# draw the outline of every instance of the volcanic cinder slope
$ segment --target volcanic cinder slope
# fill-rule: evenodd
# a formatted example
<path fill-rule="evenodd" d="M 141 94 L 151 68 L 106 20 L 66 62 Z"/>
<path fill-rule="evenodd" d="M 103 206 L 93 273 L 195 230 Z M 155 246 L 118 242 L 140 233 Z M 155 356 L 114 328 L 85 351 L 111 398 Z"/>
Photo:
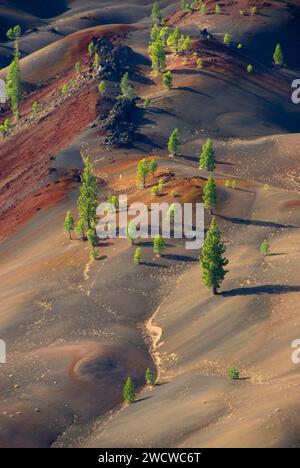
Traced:
<path fill-rule="evenodd" d="M 185 58 L 168 57 L 168 67 L 174 74 L 174 87 L 166 92 L 159 78 L 152 76 L 148 55 L 151 1 L 116 2 L 58 1 L 47 2 L 0 1 L 1 36 L 0 59 L 3 67 L 9 63 L 12 45 L 4 40 L 6 28 L 18 23 L 23 27 L 21 68 L 25 92 L 20 121 L 13 124 L 11 135 L 0 143 L 0 282 L 0 336 L 7 344 L 7 364 L 1 364 L 0 395 L 0 447 L 299 447 L 300 424 L 299 367 L 291 361 L 292 341 L 299 338 L 299 300 L 300 296 L 299 245 L 300 202 L 299 183 L 300 149 L 300 108 L 291 102 L 291 84 L 299 69 L 299 2 L 259 2 L 257 15 L 246 15 L 253 1 L 221 2 L 222 14 L 214 14 L 216 1 L 208 0 L 207 14 L 181 12 L 177 1 L 161 1 L 168 26 L 178 26 L 193 37 L 193 52 Z M 217 219 L 226 242 L 230 268 L 220 295 L 213 297 L 202 285 L 197 251 L 186 251 L 183 242 L 168 240 L 166 253 L 160 260 L 154 256 L 150 240 L 142 242 L 143 264 L 138 267 L 132 264 L 133 248 L 124 240 L 112 240 L 100 243 L 100 261 L 90 261 L 87 244 L 77 240 L 69 241 L 62 228 L 66 210 L 76 211 L 81 165 L 80 150 L 91 154 L 99 184 L 99 201 L 105 200 L 109 192 L 127 193 L 130 200 L 152 202 L 151 188 L 161 176 L 165 181 L 165 192 L 160 201 L 172 201 L 171 193 L 176 189 L 179 201 L 200 201 L 208 174 L 198 169 L 199 152 L 207 135 L 214 139 L 217 162 L 215 174 L 218 188 Z M 134 120 L 139 129 L 132 148 L 108 148 L 102 143 L 105 136 L 99 126 L 93 124 L 97 116 L 106 116 L 111 104 L 97 93 L 97 80 L 89 71 L 87 47 L 92 38 L 102 37 L 131 46 L 134 54 L 127 66 L 139 97 L 152 99 L 149 110 L 139 106 Z M 159 164 L 159 172 L 146 190 L 136 189 L 135 172 L 138 159 L 155 156 Z M 173 128 L 178 127 L 182 141 L 182 155 L 170 160 L 165 146 Z M 122 405 L 122 386 L 130 374 L 138 390 L 136 404 Z M 79 59 L 85 67 L 74 91 L 62 97 L 61 86 L 74 78 L 74 65 Z M 277 42 L 281 42 L 288 62 L 284 70 L 272 66 L 272 53 Z M 143 385 L 146 367 L 156 369 L 157 385 L 150 389 Z M 241 380 L 228 382 L 227 371 L 232 364 L 241 370 Z M 263 258 L 258 250 L 264 238 L 270 240 L 272 255 Z M 227 47 L 222 44 L 223 33 L 229 33 L 243 48 Z M 197 70 L 194 52 L 203 56 L 204 68 Z M 42 112 L 33 116 L 31 106 L 38 99 Z M 109 93 L 117 93 L 117 82 L 108 82 Z M 236 190 L 226 187 L 228 178 L 236 180 Z M 209 41 L 201 32 L 205 27 L 213 37 Z M 247 64 L 254 64 L 254 73 L 247 74 Z M 9 110 L 0 119 L 9 117 Z"/>

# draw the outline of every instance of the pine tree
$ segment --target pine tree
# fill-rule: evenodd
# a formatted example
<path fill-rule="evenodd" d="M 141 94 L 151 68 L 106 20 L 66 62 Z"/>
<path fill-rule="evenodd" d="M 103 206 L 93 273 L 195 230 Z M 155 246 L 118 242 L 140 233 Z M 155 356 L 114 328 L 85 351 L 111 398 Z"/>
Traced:
<path fill-rule="evenodd" d="M 168 89 L 169 91 L 172 87 L 173 81 L 173 77 L 171 72 L 169 71 L 163 75 L 163 83 L 164 87 Z"/>
<path fill-rule="evenodd" d="M 14 116 L 18 119 L 20 111 L 19 111 L 22 98 L 22 90 L 21 77 L 19 56 L 18 45 L 16 47 L 13 60 L 10 65 L 9 68 L 6 79 L 6 93 L 7 97 L 10 101 L 12 110 Z"/>
<path fill-rule="evenodd" d="M 284 65 L 284 55 L 280 44 L 278 43 L 275 49 L 275 51 L 273 57 L 273 58 L 275 65 L 283 67 Z"/>
<path fill-rule="evenodd" d="M 95 229 L 94 228 L 90 228 L 86 233 L 87 239 L 91 246 L 94 247 L 97 242 L 97 234 Z"/>
<path fill-rule="evenodd" d="M 143 159 L 139 161 L 137 169 L 137 179 L 142 182 L 143 188 L 145 188 L 146 184 L 146 179 L 149 174 L 149 167 L 147 162 L 146 159 L 143 158 Z"/>
<path fill-rule="evenodd" d="M 223 41 L 225 45 L 230 46 L 232 42 L 232 39 L 230 35 L 226 33 L 224 36 Z"/>
<path fill-rule="evenodd" d="M 95 46 L 93 42 L 90 42 L 88 46 L 88 52 L 90 57 L 92 57 L 95 53 Z"/>
<path fill-rule="evenodd" d="M 72 240 L 71 232 L 74 230 L 75 224 L 74 219 L 72 215 L 71 211 L 68 211 L 65 218 L 64 225 L 64 230 L 69 233 L 69 239 Z"/>
<path fill-rule="evenodd" d="M 200 170 L 214 171 L 215 167 L 215 158 L 213 144 L 212 139 L 208 138 L 202 147 L 202 151 L 200 159 L 199 168 Z"/>
<path fill-rule="evenodd" d="M 82 70 L 82 66 L 80 61 L 79 61 L 77 62 L 76 63 L 74 69 L 76 74 L 79 75 L 81 74 Z"/>
<path fill-rule="evenodd" d="M 215 10 L 216 14 L 220 14 L 221 12 L 221 6 L 218 4 L 216 4 Z"/>
<path fill-rule="evenodd" d="M 103 96 L 101 97 L 104 97 L 106 93 L 106 89 L 107 90 L 105 81 L 101 81 L 98 86 L 99 93 Z"/>
<path fill-rule="evenodd" d="M 133 382 L 131 378 L 132 377 L 128 377 L 125 384 L 123 388 L 123 397 L 125 402 L 128 403 L 133 403 L 135 400 L 135 390 Z"/>
<path fill-rule="evenodd" d="M 172 33 L 169 36 L 167 40 L 167 45 L 169 46 L 173 54 L 178 54 L 179 50 L 179 43 L 181 36 L 180 31 L 178 27 L 176 27 Z"/>
<path fill-rule="evenodd" d="M 93 246 L 91 246 L 90 249 L 89 255 L 91 259 L 96 260 L 100 259 L 99 258 L 99 251 Z"/>
<path fill-rule="evenodd" d="M 205 286 L 211 289 L 214 295 L 217 293 L 224 279 L 227 272 L 224 267 L 228 264 L 228 260 L 224 257 L 225 247 L 221 239 L 220 232 L 215 217 L 213 217 L 210 228 L 207 233 L 203 248 L 202 250 L 200 262 L 203 270 L 203 282 Z"/>
<path fill-rule="evenodd" d="M 11 127 L 11 123 L 9 119 L 6 119 L 0 126 L 0 134 L 2 135 L 3 139 L 8 135 Z"/>
<path fill-rule="evenodd" d="M 94 71 L 97 72 L 99 68 L 100 64 L 100 57 L 98 53 L 96 52 L 94 56 L 93 67 Z"/>
<path fill-rule="evenodd" d="M 165 242 L 161 235 L 157 235 L 154 240 L 154 254 L 156 254 L 156 256 L 160 257 L 163 253 L 165 249 Z"/>
<path fill-rule="evenodd" d="M 135 265 L 139 265 L 141 263 L 142 259 L 142 250 L 139 246 L 138 248 L 136 248 L 134 255 L 134 263 Z"/>
<path fill-rule="evenodd" d="M 151 159 L 149 163 L 148 170 L 149 168 L 149 173 L 151 173 L 154 179 L 155 175 L 155 171 L 156 172 L 158 168 L 158 164 L 156 160 L 155 159 Z"/>
<path fill-rule="evenodd" d="M 81 240 L 86 240 L 86 225 L 84 219 L 79 219 L 75 227 L 75 231 L 78 236 Z"/>
<path fill-rule="evenodd" d="M 97 200 L 97 189 L 96 178 L 93 173 L 93 170 L 91 160 L 89 156 L 83 158 L 84 166 L 84 170 L 81 179 L 80 195 L 78 199 L 79 217 L 81 223 L 80 227 L 86 232 L 94 226 L 96 222 L 96 211 L 98 203 Z"/>
<path fill-rule="evenodd" d="M 157 39 L 151 46 L 150 52 L 151 52 L 152 69 L 154 73 L 158 74 L 161 73 L 165 70 L 166 62 L 166 56 L 165 47 L 161 39 Z"/>
<path fill-rule="evenodd" d="M 265 239 L 262 243 L 260 249 L 260 250 L 262 254 L 262 255 L 267 256 L 269 255 L 270 250 L 270 246 L 268 240 Z"/>
<path fill-rule="evenodd" d="M 129 99 L 133 99 L 135 96 L 134 90 L 132 86 L 129 83 L 129 75 L 127 71 L 123 76 L 121 80 L 120 87 L 121 93 L 119 97 L 121 99 L 125 99 L 123 100 Z"/>
<path fill-rule="evenodd" d="M 147 368 L 145 377 L 147 385 L 149 385 L 153 386 L 155 382 L 155 378 L 154 374 L 150 368 Z"/>
<path fill-rule="evenodd" d="M 157 1 L 155 1 L 152 7 L 152 11 L 151 16 L 154 23 L 156 23 L 161 24 L 163 20 L 161 10 Z"/>
<path fill-rule="evenodd" d="M 253 66 L 254 65 L 250 64 L 247 66 L 247 70 L 248 74 L 251 74 L 253 71 Z"/>
<path fill-rule="evenodd" d="M 173 157 L 177 155 L 180 149 L 180 143 L 179 132 L 177 128 L 172 132 L 172 133 L 169 139 L 168 145 L 169 155 Z"/>
<path fill-rule="evenodd" d="M 217 188 L 214 180 L 212 176 L 210 176 L 204 188 L 204 194 L 203 198 L 205 209 L 209 210 L 211 215 L 212 215 L 213 208 L 214 209 L 215 209 L 217 202 Z"/>
<path fill-rule="evenodd" d="M 131 221 L 129 221 L 126 227 L 126 236 L 129 241 L 132 244 L 130 245 L 134 245 L 136 238 L 136 232 L 134 223 Z"/>

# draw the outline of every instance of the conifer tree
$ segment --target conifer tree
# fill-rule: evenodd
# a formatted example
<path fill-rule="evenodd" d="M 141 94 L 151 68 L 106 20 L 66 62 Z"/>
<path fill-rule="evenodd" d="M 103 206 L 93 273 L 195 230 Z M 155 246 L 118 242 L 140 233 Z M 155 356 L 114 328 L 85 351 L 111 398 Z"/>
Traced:
<path fill-rule="evenodd" d="M 107 88 L 106 85 L 105 81 L 101 81 L 98 86 L 99 93 L 103 96 L 101 97 L 104 97 L 106 93 Z"/>
<path fill-rule="evenodd" d="M 0 133 L 4 140 L 9 133 L 11 127 L 11 123 L 9 119 L 6 119 L 0 126 Z"/>
<path fill-rule="evenodd" d="M 152 9 L 151 16 L 154 23 L 156 23 L 161 24 L 163 20 L 161 10 L 159 6 L 158 0 L 153 3 Z"/>
<path fill-rule="evenodd" d="M 169 91 L 172 87 L 173 81 L 173 77 L 171 72 L 169 71 L 163 75 L 163 83 L 164 87 L 168 89 Z"/>
<path fill-rule="evenodd" d="M 134 245 L 136 238 L 136 232 L 134 224 L 132 221 L 129 221 L 126 227 L 126 236 L 127 238 L 131 244 L 132 245 Z"/>
<path fill-rule="evenodd" d="M 6 78 L 6 95 L 11 104 L 11 108 L 14 116 L 18 120 L 20 111 L 19 113 L 20 106 L 22 99 L 22 89 L 21 78 L 20 63 L 19 42 L 21 35 L 21 29 L 18 25 L 7 31 L 7 37 L 14 41 L 14 56 L 9 68 Z"/>
<path fill-rule="evenodd" d="M 269 255 L 270 250 L 270 246 L 268 240 L 265 239 L 262 243 L 260 249 L 260 250 L 262 254 L 262 255 L 267 256 Z"/>
<path fill-rule="evenodd" d="M 212 139 L 208 138 L 202 147 L 202 151 L 200 159 L 199 168 L 200 170 L 214 171 L 215 167 L 215 158 L 213 144 Z"/>
<path fill-rule="evenodd" d="M 203 248 L 202 249 L 200 261 L 203 271 L 202 279 L 205 286 L 211 289 L 214 295 L 217 293 L 228 271 L 224 269 L 228 264 L 228 260 L 224 256 L 225 250 L 226 250 L 221 238 L 220 232 L 215 217 L 213 217 L 211 224 L 206 236 Z"/>
<path fill-rule="evenodd" d="M 150 368 L 147 368 L 145 377 L 147 385 L 149 385 L 153 386 L 155 382 L 155 378 L 154 374 Z"/>
<path fill-rule="evenodd" d="M 230 35 L 226 33 L 224 36 L 223 41 L 225 45 L 230 46 L 232 42 L 232 39 Z"/>
<path fill-rule="evenodd" d="M 95 229 L 94 228 L 90 228 L 87 232 L 87 239 L 91 246 L 94 247 L 97 242 L 97 234 Z"/>
<path fill-rule="evenodd" d="M 68 211 L 65 218 L 64 225 L 64 230 L 69 233 L 69 239 L 72 240 L 71 232 L 74 230 L 75 224 L 74 219 L 72 215 L 71 211 Z"/>
<path fill-rule="evenodd" d="M 282 67 L 284 66 L 284 55 L 280 44 L 278 43 L 276 46 L 275 51 L 273 57 L 273 58 L 275 65 Z"/>
<path fill-rule="evenodd" d="M 129 403 L 133 403 L 135 400 L 135 390 L 133 382 L 131 378 L 132 377 L 128 377 L 123 388 L 123 394 L 124 402 Z"/>
<path fill-rule="evenodd" d="M 212 215 L 213 208 L 214 209 L 215 209 L 217 202 L 217 188 L 214 180 L 212 176 L 210 176 L 204 188 L 204 194 L 203 198 L 204 204 L 205 209 L 209 210 L 210 214 Z"/>
<path fill-rule="evenodd" d="M 156 160 L 155 159 L 151 159 L 149 163 L 148 170 L 149 168 L 149 173 L 151 173 L 154 178 L 155 176 L 155 172 L 156 172 L 158 168 L 158 164 Z"/>
<path fill-rule="evenodd" d="M 165 249 L 165 242 L 161 235 L 160 234 L 156 236 L 154 240 L 154 255 L 155 253 L 157 257 L 160 257 L 163 253 Z"/>
<path fill-rule="evenodd" d="M 158 74 L 164 72 L 166 64 L 166 56 L 165 47 L 162 40 L 158 39 L 151 45 L 150 52 L 152 64 L 152 69 L 154 73 Z"/>
<path fill-rule="evenodd" d="M 133 99 L 135 96 L 134 90 L 132 86 L 129 83 L 129 75 L 127 71 L 123 76 L 121 80 L 120 87 L 121 93 L 119 97 L 121 99 L 125 99 L 123 100 L 129 99 Z"/>
<path fill-rule="evenodd" d="M 90 57 L 92 57 L 95 53 L 95 46 L 93 42 L 90 42 L 88 46 L 88 52 Z"/>
<path fill-rule="evenodd" d="M 180 31 L 178 27 L 177 26 L 169 36 L 167 40 L 167 45 L 169 46 L 173 54 L 178 54 L 179 50 L 179 43 L 181 36 Z"/>
<path fill-rule="evenodd" d="M 135 265 L 139 265 L 141 263 L 142 259 L 142 250 L 139 246 L 138 248 L 136 248 L 134 255 L 134 263 Z"/>
<path fill-rule="evenodd" d="M 172 133 L 169 139 L 168 145 L 169 155 L 173 157 L 177 155 L 180 149 L 180 143 L 179 132 L 177 128 L 172 132 Z"/>
<path fill-rule="evenodd" d="M 146 160 L 146 159 L 143 158 L 143 159 L 139 161 L 137 169 L 137 179 L 142 182 L 143 188 L 145 188 L 146 184 L 146 179 L 149 174 L 149 166 Z"/>
<path fill-rule="evenodd" d="M 81 179 L 80 195 L 78 199 L 79 218 L 80 222 L 80 228 L 84 233 L 93 227 L 96 223 L 96 211 L 98 203 L 97 200 L 97 189 L 96 178 L 93 173 L 92 163 L 90 157 L 88 156 L 83 158 L 84 166 L 84 170 Z"/>

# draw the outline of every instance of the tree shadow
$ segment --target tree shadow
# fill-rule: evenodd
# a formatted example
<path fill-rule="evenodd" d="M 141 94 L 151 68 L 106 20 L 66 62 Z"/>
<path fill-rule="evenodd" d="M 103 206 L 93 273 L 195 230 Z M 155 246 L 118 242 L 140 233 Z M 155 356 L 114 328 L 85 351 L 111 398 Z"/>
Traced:
<path fill-rule="evenodd" d="M 261 285 L 263 286 L 243 287 L 234 289 L 220 293 L 224 297 L 246 296 L 255 295 L 261 295 L 266 294 L 271 295 L 282 294 L 286 294 L 294 292 L 300 292 L 300 286 L 296 285 Z"/>
<path fill-rule="evenodd" d="M 178 261 L 185 262 L 198 262 L 198 259 L 191 257 L 183 255 L 177 254 L 164 254 L 164 258 L 168 260 Z"/>
<path fill-rule="evenodd" d="M 180 87 L 175 88 L 180 91 L 184 91 L 189 92 L 203 96 L 208 97 L 208 98 L 213 100 L 216 98 L 206 93 L 202 92 L 190 87 L 186 86 L 182 86 Z"/>
<path fill-rule="evenodd" d="M 235 224 L 254 226 L 265 227 L 278 228 L 287 228 L 291 229 L 293 228 L 297 228 L 297 226 L 272 222 L 270 221 L 264 221 L 247 219 L 237 218 L 221 215 L 219 217 L 224 220 L 229 221 Z"/>
<path fill-rule="evenodd" d="M 170 268 L 166 265 L 164 265 L 157 263 L 151 262 L 147 262 L 143 261 L 145 262 L 141 262 L 141 266 L 142 265 L 153 268 L 160 268 L 167 269 Z"/>
<path fill-rule="evenodd" d="M 147 397 L 140 398 L 134 401 L 133 404 L 137 404 L 141 402 L 145 401 L 152 398 L 151 396 L 147 396 Z"/>

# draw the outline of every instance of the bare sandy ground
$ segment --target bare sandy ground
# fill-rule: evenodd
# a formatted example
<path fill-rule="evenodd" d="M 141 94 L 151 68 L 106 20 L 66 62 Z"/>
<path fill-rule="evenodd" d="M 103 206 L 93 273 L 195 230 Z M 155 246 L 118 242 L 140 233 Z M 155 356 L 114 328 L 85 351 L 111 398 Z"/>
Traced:
<path fill-rule="evenodd" d="M 0 270 L 1 290 L 0 337 L 7 341 L 8 363 L 2 367 L 0 415 L 0 445 L 18 447 L 74 446 L 95 447 L 235 447 L 276 447 L 299 446 L 299 407 L 297 366 L 291 362 L 291 341 L 299 337 L 299 240 L 300 204 L 298 172 L 299 112 L 290 102 L 289 87 L 292 70 L 278 71 L 265 63 L 252 78 L 227 65 L 236 62 L 226 50 L 220 53 L 222 65 L 198 72 L 189 64 L 169 62 L 175 76 L 174 87 L 168 94 L 157 80 L 150 77 L 147 62 L 138 65 L 139 71 L 152 81 L 135 81 L 140 97 L 151 96 L 152 104 L 149 110 L 137 116 L 139 135 L 132 150 L 105 149 L 100 146 L 97 131 L 87 131 L 88 120 L 94 118 L 92 98 L 91 112 L 78 131 L 70 126 L 63 144 L 53 148 L 60 170 L 80 166 L 79 147 L 88 142 L 98 176 L 105 176 L 106 185 L 100 185 L 100 199 L 104 199 L 111 188 L 129 190 L 133 198 L 140 196 L 133 186 L 135 162 L 142 156 L 158 156 L 161 170 L 172 171 L 182 189 L 182 199 L 192 194 L 200 199 L 203 181 L 208 175 L 198 171 L 198 157 L 203 140 L 209 135 L 216 141 L 217 173 L 219 201 L 216 212 L 227 244 L 230 269 L 220 296 L 213 297 L 201 286 L 201 272 L 197 260 L 199 252 L 186 253 L 181 243 L 169 242 L 166 257 L 155 259 L 149 242 L 142 243 L 144 262 L 139 268 L 132 264 L 133 248 L 125 241 L 104 242 L 100 247 L 101 261 L 89 262 L 87 245 L 75 240 L 70 243 L 61 228 L 66 209 L 75 209 L 78 184 L 67 185 L 51 206 L 41 203 L 38 212 L 14 234 L 0 244 L 1 265 Z M 22 71 L 32 85 L 58 75 L 60 82 L 86 50 L 87 42 L 96 34 L 118 34 L 140 54 L 145 55 L 148 41 L 147 18 L 139 24 L 151 2 L 141 2 L 135 18 L 124 17 L 113 1 L 105 12 L 105 19 L 100 21 L 90 1 L 91 18 L 82 20 L 82 28 L 77 26 L 78 15 L 84 15 L 80 2 L 69 2 L 60 12 L 26 11 L 31 16 L 66 28 L 65 33 L 71 35 L 43 48 L 47 42 L 42 29 L 34 33 L 40 38 L 22 61 Z M 264 32 L 271 45 L 276 38 L 276 30 L 290 20 L 290 12 L 268 8 L 252 22 L 252 33 Z M 244 21 L 235 37 L 248 43 L 239 61 L 247 64 L 261 46 L 249 39 L 249 22 Z M 166 144 L 169 134 L 177 125 L 182 137 L 182 156 L 172 161 L 166 158 Z M 206 15 L 207 26 L 219 35 L 230 29 L 235 21 L 230 7 L 213 25 L 214 15 Z M 140 393 L 135 404 L 128 406 L 121 405 L 123 383 L 128 375 L 132 376 Z M 148 366 L 157 368 L 158 384 L 152 389 L 144 388 L 144 374 Z M 36 145 L 31 155 L 34 171 L 47 153 Z M 225 373 L 232 364 L 241 370 L 241 381 L 229 382 Z M 273 255 L 263 259 L 259 252 L 261 241 L 268 237 Z M 53 134 L 57 121 L 46 118 L 45 139 Z M 237 177 L 237 190 L 225 189 L 226 179 Z M 125 26 L 102 26 L 107 23 L 123 23 Z M 195 176 L 199 178 L 199 188 L 193 189 Z M 0 156 L 9 149 L 1 143 Z M 165 2 L 172 14 L 174 2 Z M 54 84 L 50 81 L 43 92 L 47 93 Z M 30 177 L 29 154 L 26 177 Z M 266 181 L 271 185 L 267 192 L 263 188 Z M 79 32 L 71 31 L 73 20 Z M 168 197 L 174 182 L 167 185 Z M 198 39 L 199 24 L 193 32 Z M 270 30 L 264 26 L 270 17 Z M 190 20 L 182 25 L 190 29 Z"/>

